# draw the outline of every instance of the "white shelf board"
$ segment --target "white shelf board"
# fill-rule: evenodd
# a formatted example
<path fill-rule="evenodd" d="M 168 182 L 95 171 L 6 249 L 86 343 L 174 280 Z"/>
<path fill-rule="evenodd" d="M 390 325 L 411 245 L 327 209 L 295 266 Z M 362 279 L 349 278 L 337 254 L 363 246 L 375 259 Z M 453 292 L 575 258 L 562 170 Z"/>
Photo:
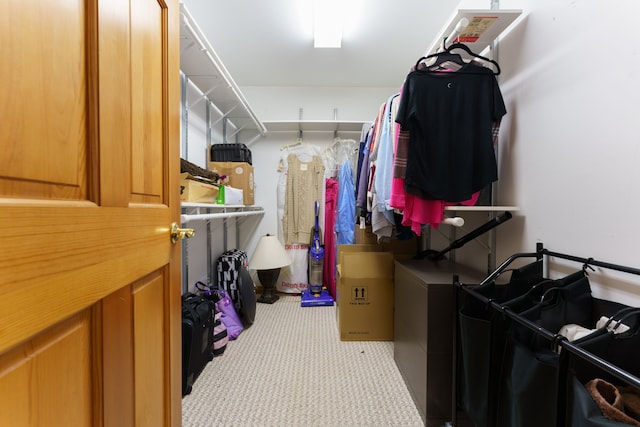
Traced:
<path fill-rule="evenodd" d="M 180 52 L 180 68 L 187 78 L 224 114 L 236 129 L 249 130 L 256 130 L 263 136 L 267 130 L 256 116 L 241 92 L 239 88 L 183 3 L 181 3 Z"/>
<path fill-rule="evenodd" d="M 255 210 L 263 210 L 263 208 L 258 206 L 250 205 L 231 205 L 208 203 L 186 202 L 181 202 L 181 208 L 195 208 L 218 209 L 222 210 L 227 209 L 232 209 Z"/>
<path fill-rule="evenodd" d="M 259 215 L 264 214 L 264 208 L 259 206 L 247 205 L 228 205 L 204 203 L 182 202 L 181 207 L 183 211 L 189 211 L 181 214 L 181 223 L 185 224 L 192 221 L 205 220 L 210 220 Z"/>
<path fill-rule="evenodd" d="M 455 205 L 453 206 L 449 206 L 445 207 L 445 211 L 450 211 L 483 212 L 490 212 L 507 211 L 512 212 L 521 210 L 516 206 L 469 206 Z"/>
<path fill-rule="evenodd" d="M 490 45 L 522 14 L 522 10 L 492 10 L 470 9 L 459 9 L 451 18 L 441 31 L 425 53 L 425 56 L 434 53 L 441 45 L 444 38 L 450 36 L 454 29 L 461 19 L 465 18 L 469 20 L 469 26 L 460 33 L 461 42 L 468 46 L 474 52 L 479 54 Z M 466 55 L 456 50 L 456 54 Z M 453 43 L 450 39 L 447 43 Z"/>
<path fill-rule="evenodd" d="M 321 120 L 295 120 L 293 121 L 265 121 L 264 124 L 269 132 L 310 131 L 331 131 L 357 133 L 361 132 L 364 123 L 368 123 L 370 121 L 341 121 L 329 120 L 325 121 Z"/>

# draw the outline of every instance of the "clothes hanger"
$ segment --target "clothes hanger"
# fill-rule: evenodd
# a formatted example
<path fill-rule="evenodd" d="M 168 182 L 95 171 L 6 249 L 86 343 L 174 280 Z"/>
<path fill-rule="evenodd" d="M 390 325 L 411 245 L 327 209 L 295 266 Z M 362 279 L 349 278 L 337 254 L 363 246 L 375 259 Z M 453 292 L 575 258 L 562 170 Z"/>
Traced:
<path fill-rule="evenodd" d="M 303 143 L 303 133 L 301 129 L 298 132 L 298 137 L 295 143 L 290 144 L 282 146 L 280 149 L 281 151 L 288 150 L 295 147 L 301 146 Z"/>
<path fill-rule="evenodd" d="M 425 67 L 431 71 L 441 71 L 447 69 L 451 69 L 451 64 L 455 65 L 454 71 L 458 69 L 467 64 L 459 54 L 454 54 L 446 51 L 435 54 L 435 61 L 431 64 Z M 444 67 L 443 64 L 447 64 L 449 66 Z"/>
<path fill-rule="evenodd" d="M 415 65 L 415 70 L 438 73 L 444 71 L 441 69 L 431 69 L 435 66 L 439 67 L 443 62 L 452 62 L 461 65 L 466 65 L 466 63 L 459 54 L 451 53 L 455 49 L 461 49 L 468 53 L 473 58 L 481 60 L 494 66 L 495 70 L 491 70 L 494 75 L 499 75 L 501 71 L 499 64 L 495 61 L 475 53 L 466 45 L 462 43 L 456 42 L 447 47 L 444 51 L 437 52 L 420 58 Z M 422 61 L 431 58 L 436 58 L 435 62 L 425 68 L 419 69 L 419 65 Z M 483 74 L 485 73 L 472 72 L 461 70 L 457 72 L 472 74 Z"/>
<path fill-rule="evenodd" d="M 300 139 L 299 139 L 294 143 L 282 146 L 280 149 L 281 151 L 288 150 L 295 147 L 301 146 L 303 143 L 304 142 Z"/>

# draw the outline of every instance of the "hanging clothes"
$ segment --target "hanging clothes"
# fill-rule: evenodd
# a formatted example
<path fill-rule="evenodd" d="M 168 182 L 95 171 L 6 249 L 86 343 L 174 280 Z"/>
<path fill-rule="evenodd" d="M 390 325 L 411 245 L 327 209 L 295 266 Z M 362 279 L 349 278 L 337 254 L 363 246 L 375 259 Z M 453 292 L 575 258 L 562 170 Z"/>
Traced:
<path fill-rule="evenodd" d="M 395 117 L 399 101 L 398 94 L 394 94 L 387 100 L 382 118 L 382 125 L 379 139 L 376 144 L 374 159 L 376 172 L 373 178 L 373 183 L 371 192 L 372 232 L 378 236 L 378 240 L 387 239 L 391 238 L 395 224 L 395 220 L 392 207 L 390 205 L 394 151 L 394 137 Z"/>
<path fill-rule="evenodd" d="M 358 152 L 358 157 L 356 169 L 356 179 L 355 184 L 356 192 L 358 192 L 361 174 L 361 171 L 364 160 L 364 153 L 367 142 L 367 140 L 373 126 L 373 123 L 364 123 L 362 127 Z M 357 202 L 356 204 L 357 208 L 358 206 Z M 356 199 L 357 201 L 357 194 Z"/>
<path fill-rule="evenodd" d="M 355 241 L 355 225 L 356 221 L 355 204 L 355 190 L 353 180 L 353 176 L 349 162 L 344 162 L 339 169 L 339 184 L 338 203 L 335 228 L 337 244 L 353 244 Z"/>
<path fill-rule="evenodd" d="M 283 269 L 276 285 L 277 291 L 288 293 L 300 293 L 308 288 L 308 255 L 310 239 L 304 242 L 297 243 L 286 243 L 285 234 L 285 211 L 290 212 L 286 209 L 288 196 L 287 189 L 291 190 L 294 187 L 288 187 L 290 160 L 294 158 L 301 162 L 314 162 L 314 159 L 321 159 L 322 151 L 320 147 L 307 143 L 300 142 L 283 148 L 278 170 L 280 174 L 278 179 L 277 194 L 278 236 L 284 246 L 287 253 L 292 261 L 291 265 Z M 307 231 L 311 234 L 311 227 Z M 313 200 L 311 209 L 313 213 Z"/>
<path fill-rule="evenodd" d="M 281 150 L 282 153 L 278 167 L 279 174 L 277 188 L 277 205 L 278 227 L 278 236 L 282 243 L 285 244 L 284 231 L 282 227 L 284 215 L 289 164 L 288 163 L 289 155 L 294 155 L 300 160 L 304 162 L 309 162 L 313 160 L 314 156 L 322 157 L 322 150 L 319 146 L 300 141 L 294 144 L 284 146 Z"/>
<path fill-rule="evenodd" d="M 353 170 L 359 162 L 358 157 L 359 153 L 358 152 L 359 143 L 353 139 L 344 139 L 336 137 L 331 145 L 328 146 L 323 152 L 323 161 L 326 169 L 325 178 L 337 178 L 339 166 L 345 162 L 348 162 Z"/>
<path fill-rule="evenodd" d="M 412 194 L 405 194 L 405 186 L 404 179 L 406 171 L 407 157 L 409 142 L 409 132 L 400 129 L 398 124 L 396 136 L 396 154 L 394 159 L 392 185 L 392 193 L 390 197 L 390 204 L 392 207 L 403 211 L 402 225 L 410 228 L 415 234 L 419 236 L 424 225 L 429 225 L 433 228 L 437 228 L 444 218 L 444 211 L 446 206 L 457 204 L 471 206 L 475 205 L 478 199 L 479 192 L 474 193 L 469 200 L 459 203 L 453 203 L 440 200 L 424 199 Z"/>
<path fill-rule="evenodd" d="M 323 157 L 327 171 L 325 185 L 324 249 L 323 284 L 331 295 L 336 299 L 336 258 L 338 239 L 336 230 L 340 230 L 341 238 L 345 238 L 345 235 L 354 235 L 354 231 L 349 231 L 349 229 L 355 230 L 355 189 L 353 179 L 353 170 L 359 162 L 359 142 L 351 139 L 334 138 L 334 142 L 324 150 Z M 352 203 L 342 204 L 340 212 L 338 206 L 340 194 L 343 190 L 352 194 L 349 196 L 342 196 L 343 201 L 347 197 Z M 339 214 L 344 219 L 344 223 L 337 224 Z M 349 217 L 354 224 L 349 224 Z M 350 171 L 350 174 L 345 174 L 345 171 Z"/>
<path fill-rule="evenodd" d="M 426 71 L 412 71 L 406 79 L 396 120 L 403 130 L 409 131 L 409 147 L 406 166 L 405 185 L 406 192 L 411 193 L 415 190 L 427 195 L 432 199 L 459 202 L 470 199 L 472 195 L 497 179 L 497 164 L 493 147 L 492 124 L 506 114 L 506 108 L 496 80 L 491 70 L 470 63 L 464 65 L 459 71 L 448 73 L 433 73 Z"/>
<path fill-rule="evenodd" d="M 283 221 L 284 238 L 285 244 L 302 243 L 310 244 L 312 238 L 315 219 L 314 203 L 322 201 L 324 174 L 325 169 L 321 158 L 315 155 L 310 162 L 303 162 L 295 154 L 289 154 L 288 159 L 288 169 L 286 197 Z"/>
<path fill-rule="evenodd" d="M 337 210 L 338 188 L 338 181 L 332 178 L 328 178 L 325 183 L 325 210 L 324 233 L 324 253 L 325 255 L 323 269 L 323 285 L 334 299 L 337 297 L 336 292 L 336 266 L 337 244 L 335 229 Z"/>
<path fill-rule="evenodd" d="M 369 212 L 367 197 L 370 189 L 370 181 L 371 153 L 375 145 L 375 141 L 376 137 L 384 110 L 384 105 L 382 105 L 376 118 L 373 122 L 370 131 L 369 131 L 364 149 L 363 157 L 357 191 L 356 200 L 356 205 L 364 212 Z"/>

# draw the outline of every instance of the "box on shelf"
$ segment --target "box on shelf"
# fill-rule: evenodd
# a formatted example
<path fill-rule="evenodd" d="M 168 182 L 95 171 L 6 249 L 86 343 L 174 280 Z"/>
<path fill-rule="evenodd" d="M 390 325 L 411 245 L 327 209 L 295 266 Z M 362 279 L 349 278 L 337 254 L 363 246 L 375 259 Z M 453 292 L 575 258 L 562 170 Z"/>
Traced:
<path fill-rule="evenodd" d="M 243 200 L 243 190 L 229 186 L 225 186 L 224 195 L 224 204 L 229 205 L 240 205 L 245 204 Z"/>
<path fill-rule="evenodd" d="M 222 144 L 212 144 L 210 151 L 210 160 L 213 162 L 246 162 L 252 165 L 252 151 L 244 144 L 224 143 Z"/>
<path fill-rule="evenodd" d="M 418 252 L 418 240 L 414 234 L 410 239 L 404 240 L 394 239 L 388 240 L 383 243 L 377 243 L 377 236 L 372 232 L 370 224 L 363 228 L 356 224 L 355 233 L 355 244 L 371 244 L 381 246 L 383 251 L 389 251 L 393 253 L 395 258 L 400 260 L 413 258 Z"/>
<path fill-rule="evenodd" d="M 228 177 L 228 184 L 229 186 L 243 190 L 243 200 L 245 205 L 254 205 L 254 171 L 253 166 L 245 162 L 209 162 L 209 170 Z"/>
<path fill-rule="evenodd" d="M 210 203 L 215 203 L 218 192 L 218 187 L 212 184 L 207 183 L 205 180 L 195 177 L 190 174 L 185 172 L 180 174 L 180 200 L 187 202 Z"/>
<path fill-rule="evenodd" d="M 339 333 L 341 341 L 392 341 L 394 336 L 393 312 L 394 306 L 394 256 L 380 245 L 338 245 L 337 307 L 336 313 Z"/>

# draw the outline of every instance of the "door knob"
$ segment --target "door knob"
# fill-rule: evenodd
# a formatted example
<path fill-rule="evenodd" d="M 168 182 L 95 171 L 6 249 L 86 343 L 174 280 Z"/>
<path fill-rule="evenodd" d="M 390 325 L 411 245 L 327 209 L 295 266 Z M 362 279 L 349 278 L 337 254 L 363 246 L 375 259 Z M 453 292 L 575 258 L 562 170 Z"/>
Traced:
<path fill-rule="evenodd" d="M 195 230 L 190 228 L 179 228 L 178 224 L 174 222 L 171 227 L 171 235 L 170 233 L 172 243 L 176 244 L 179 240 L 195 236 Z"/>

